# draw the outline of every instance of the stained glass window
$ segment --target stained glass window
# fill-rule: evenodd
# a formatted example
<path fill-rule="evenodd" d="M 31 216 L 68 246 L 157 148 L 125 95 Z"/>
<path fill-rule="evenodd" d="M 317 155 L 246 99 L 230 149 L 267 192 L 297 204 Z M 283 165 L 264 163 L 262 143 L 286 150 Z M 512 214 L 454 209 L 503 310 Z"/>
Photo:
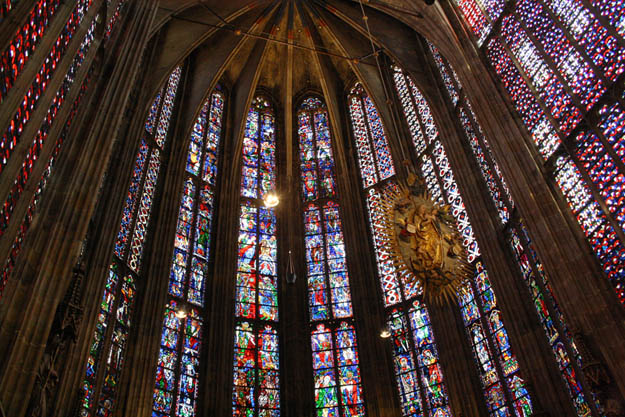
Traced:
<path fill-rule="evenodd" d="M 19 2 L 19 0 L 3 0 L 0 4 L 0 22 L 1 22 L 9 15 L 10 11 L 16 7 Z"/>
<path fill-rule="evenodd" d="M 61 85 L 54 98 L 42 125 L 31 144 L 6 201 L 3 206 L 1 215 L 3 220 L 1 234 L 8 225 L 12 214 L 38 159 L 43 151 L 50 130 L 75 80 L 77 73 L 94 38 L 96 22 L 94 20 L 91 25 L 81 44 L 79 49 L 70 66 Z"/>
<path fill-rule="evenodd" d="M 247 116 L 242 153 L 241 208 L 239 231 L 235 305 L 236 320 L 233 389 L 233 415 L 249 417 L 256 416 L 280 416 L 278 333 L 276 329 L 279 316 L 278 306 L 277 239 L 277 222 L 275 210 L 264 206 L 261 199 L 269 192 L 275 190 L 275 168 L 276 134 L 274 108 L 267 99 L 260 96 L 253 100 Z"/>
<path fill-rule="evenodd" d="M 366 188 L 394 175 L 395 171 L 391 154 L 382 121 L 376 107 L 371 99 L 360 84 L 356 84 L 352 89 L 348 98 L 353 133 L 355 138 L 363 185 Z"/>
<path fill-rule="evenodd" d="M 275 189 L 275 117 L 270 103 L 266 99 L 257 98 L 250 109 L 246 121 L 245 134 L 243 142 L 243 167 L 241 187 L 241 196 L 249 198 L 262 198 L 269 192 Z"/>
<path fill-rule="evenodd" d="M 94 415 L 108 416 L 113 414 L 116 404 L 116 389 L 123 366 L 127 338 L 131 324 L 137 283 L 141 276 L 141 258 L 147 225 L 149 221 L 153 196 L 158 180 L 161 163 L 161 145 L 164 146 L 167 132 L 162 132 L 162 140 L 160 146 L 153 135 L 146 129 L 138 151 L 130 185 L 122 213 L 122 219 L 113 253 L 113 257 L 94 336 L 87 361 L 86 371 L 81 390 L 81 404 L 80 415 L 85 417 Z M 165 98 L 159 110 L 157 119 L 159 124 L 163 124 L 162 119 L 171 117 L 172 108 L 182 68 L 177 67 L 170 76 L 164 93 Z M 95 390 L 101 385 L 100 391 Z"/>
<path fill-rule="evenodd" d="M 619 300 L 624 304 L 623 285 L 625 274 L 622 265 L 625 236 L 621 201 L 625 192 L 623 177 L 625 170 L 620 152 L 621 133 L 613 134 L 623 122 L 622 98 L 623 90 L 616 82 L 625 69 L 625 41 L 621 15 L 624 9 L 619 2 L 570 0 L 521 0 L 502 13 L 503 0 L 493 2 L 501 5 L 492 10 L 480 0 L 458 0 L 457 4 L 467 24 L 477 37 L 477 44 L 483 48 L 488 60 L 502 83 L 537 149 L 548 167 L 556 167 L 552 177 L 559 186 L 607 277 L 614 287 Z M 601 227 L 589 229 L 590 214 Z M 435 60 L 441 69 L 445 65 L 433 50 Z M 442 74 L 446 86 L 452 82 L 448 74 Z M 589 126 L 578 126 L 585 116 Z M 606 119 L 611 119 L 609 130 L 605 131 Z M 494 198 L 497 191 L 490 187 Z M 611 89 L 610 98 L 605 94 Z M 494 26 L 498 30 L 489 33 Z"/>
<path fill-rule="evenodd" d="M 459 303 L 468 336 L 472 347 L 489 412 L 493 416 L 512 416 L 515 411 L 518 416 L 529 416 L 531 412 L 531 403 L 523 380 L 519 374 L 519 367 L 508 342 L 507 332 L 496 304 L 495 295 L 488 280 L 488 273 L 479 258 L 479 248 L 470 228 L 471 226 L 457 185 L 443 147 L 438 138 L 438 131 L 432 118 L 429 106 L 411 78 L 395 65 L 393 72 L 395 86 L 402 103 L 402 108 L 411 132 L 415 151 L 421 157 L 421 173 L 432 196 L 441 204 L 450 204 L 465 246 L 468 252 L 468 260 L 474 263 L 477 272 L 474 280 L 466 284 L 458 295 Z M 468 119 L 463 108 L 459 107 L 461 121 L 469 140 L 481 150 L 476 130 Z M 506 208 L 503 218 L 508 219 L 508 212 Z M 442 65 L 447 64 L 439 54 Z M 453 90 L 457 93 L 460 89 L 453 86 Z M 489 178 L 495 181 L 489 171 Z M 487 163 L 484 157 L 480 162 Z M 460 93 L 456 103 L 460 102 Z M 517 389 L 512 388 L 513 381 Z"/>
<path fill-rule="evenodd" d="M 427 310 L 420 301 L 416 300 L 408 304 L 408 314 L 401 308 L 393 308 L 388 317 L 388 326 L 391 333 L 396 379 L 400 395 L 401 408 L 403 416 L 435 416 L 448 417 L 452 416 L 447 395 L 434 338 Z"/>
<path fill-rule="evenodd" d="M 375 107 L 358 83 L 351 91 L 348 98 L 353 132 L 358 154 L 361 176 L 366 193 L 366 204 L 368 209 L 370 229 L 373 240 L 382 298 L 386 309 L 388 326 L 391 333 L 397 387 L 403 416 L 452 416 L 444 384 L 442 370 L 438 362 L 438 356 L 426 306 L 420 300 L 422 292 L 418 286 L 405 279 L 396 269 L 384 238 L 384 210 L 381 203 L 388 198 L 386 194 L 398 189 L 394 178 L 395 170 L 386 138 L 377 145 L 383 144 L 385 158 L 386 175 L 382 176 L 378 164 L 378 156 L 373 150 L 376 145 L 372 144 L 366 135 L 369 127 L 365 122 L 362 101 L 367 100 L 369 104 L 363 107 L 375 115 L 378 121 L 377 130 L 384 133 L 384 128 Z M 436 137 L 438 133 L 428 108 L 428 115 L 425 120 L 427 127 L 426 135 L 428 143 Z M 410 116 L 416 121 L 416 112 Z M 406 101 L 407 94 L 399 98 Z M 421 140 L 426 140 L 421 132 Z"/>
<path fill-rule="evenodd" d="M 315 393 L 315 404 L 318 416 L 365 416 L 365 410 L 359 365 L 356 336 L 354 327 L 343 320 L 333 331 L 326 324 L 316 324 L 311 336 Z"/>
<path fill-rule="evenodd" d="M 516 257 L 516 262 L 528 288 L 537 313 L 552 347 L 563 377 L 579 415 L 584 415 L 590 410 L 586 397 L 594 395 L 589 391 L 583 392 L 582 384 L 575 374 L 580 372 L 581 360 L 566 328 L 565 320 L 559 312 L 558 304 L 549 286 L 541 263 L 536 255 L 528 235 L 518 216 L 512 219 L 509 214 L 513 211 L 514 203 L 507 188 L 505 181 L 490 151 L 488 144 L 465 93 L 461 91 L 461 105 L 458 109 L 458 115 L 471 149 L 493 202 L 498 211 L 501 223 L 510 234 L 509 242 Z M 470 299 L 479 299 L 468 292 L 464 293 L 466 310 L 471 304 Z M 560 329 L 559 344 L 554 344 L 553 336 L 559 331 L 555 329 Z M 472 338 L 478 337 L 478 328 L 471 326 Z M 524 241 L 518 237 L 515 227 L 523 231 Z M 474 350 L 479 356 L 479 343 L 473 342 Z M 509 367 L 504 360 L 501 366 L 504 374 Z M 515 392 L 508 393 L 515 401 L 515 408 L 517 401 Z M 518 378 L 515 378 L 515 386 L 520 387 Z M 496 338 L 497 332 L 493 336 L 498 344 L 501 338 Z M 531 263 L 526 253 L 532 253 Z M 470 321 L 465 316 L 465 324 L 469 325 Z M 570 361 L 569 357 L 575 357 L 576 361 Z M 481 270 L 486 274 L 486 270 L 482 265 Z M 536 280 L 535 276 L 540 276 L 541 280 Z M 478 268 L 478 279 L 480 275 L 480 268 Z M 508 380 L 507 387 L 511 386 Z M 567 365 L 563 366 L 564 361 Z"/>
<path fill-rule="evenodd" d="M 33 110 L 46 90 L 55 71 L 61 59 L 67 50 L 74 35 L 81 23 L 91 4 L 91 0 L 80 0 L 74 8 L 63 30 L 57 39 L 34 80 L 26 92 L 22 101 L 12 119 L 0 142 L 0 173 L 2 172 L 16 147 Z M 83 44 L 86 42 L 91 43 L 91 41 L 84 40 Z"/>
<path fill-rule="evenodd" d="M 352 322 L 353 310 L 340 213 L 340 207 L 337 202 L 338 192 L 336 188 L 331 136 L 327 109 L 321 99 L 310 97 L 303 101 L 297 114 L 300 155 L 300 166 L 303 202 L 308 202 L 304 212 L 305 245 L 310 317 L 313 328 L 311 336 L 313 359 L 313 374 L 315 389 L 315 404 L 318 416 L 365 416 L 365 410 L 358 356 L 356 331 Z"/>
<path fill-rule="evenodd" d="M 104 35 L 104 39 L 107 40 L 109 39 L 117 22 L 120 20 L 121 11 L 125 4 L 125 0 L 118 0 L 117 4 L 115 8 L 109 16 L 109 18 Z"/>
<path fill-rule="evenodd" d="M 29 58 L 34 52 L 47 29 L 61 2 L 60 0 L 38 0 L 34 5 L 29 14 L 26 20 L 18 29 L 10 43 L 1 55 L 0 76 L 0 102 L 2 102 L 11 88 L 24 67 Z M 11 0 L 3 0 L 4 5 L 0 7 L 3 19 L 5 15 L 11 8 Z"/>
<path fill-rule="evenodd" d="M 15 265 L 18 256 L 21 250 L 23 239 L 31 224 L 36 213 L 43 193 L 46 187 L 48 180 L 54 169 L 56 160 L 69 131 L 77 111 L 77 109 L 89 85 L 93 68 L 91 67 L 80 87 L 80 91 L 72 106 L 69 116 L 58 138 L 53 151 L 37 185 L 35 192 L 30 202 L 19 228 L 16 238 L 14 239 L 9 257 L 6 261 L 3 269 L 0 284 L 0 296 L 8 280 Z"/>
<path fill-rule="evenodd" d="M 3 220 L 0 227 L 0 237 L 6 231 L 21 196 L 29 180 L 33 171 L 37 160 L 45 157 L 44 145 L 61 106 L 69 96 L 79 69 L 94 38 L 95 20 L 89 28 L 74 58 L 39 130 L 32 144 L 5 202 L 0 211 L 0 218 Z M 5 264 L 0 283 L 0 297 L 11 273 L 17 257 L 20 251 L 23 238 L 31 223 L 35 210 L 53 167 L 64 139 L 67 134 L 78 106 L 86 90 L 91 76 L 92 68 L 90 68 L 78 89 L 79 89 L 64 127 L 56 142 L 50 151 L 47 163 L 29 205 L 11 249 L 11 253 Z"/>
<path fill-rule="evenodd" d="M 171 298 L 166 308 L 154 390 L 153 416 L 195 416 L 197 411 L 198 377 L 202 327 L 202 313 L 204 305 L 215 191 L 224 106 L 224 98 L 221 92 L 215 90 L 205 102 L 195 123 L 191 135 L 186 167 L 187 177 L 184 183 L 178 217 L 169 280 L 168 294 Z M 188 312 L 183 318 L 181 311 Z"/>

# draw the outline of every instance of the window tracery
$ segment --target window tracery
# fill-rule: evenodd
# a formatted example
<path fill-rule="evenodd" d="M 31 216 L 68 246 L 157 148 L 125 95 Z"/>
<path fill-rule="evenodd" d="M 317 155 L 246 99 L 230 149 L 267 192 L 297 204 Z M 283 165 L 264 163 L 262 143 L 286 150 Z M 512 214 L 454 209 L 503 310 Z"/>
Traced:
<path fill-rule="evenodd" d="M 348 98 L 353 134 L 358 150 L 361 177 L 366 195 L 370 229 L 374 244 L 379 277 L 384 303 L 387 313 L 387 321 L 393 344 L 393 356 L 396 380 L 403 416 L 423 416 L 427 415 L 452 416 L 435 345 L 435 342 L 426 307 L 419 299 L 421 293 L 420 289 L 403 278 L 396 269 L 390 256 L 389 249 L 385 247 L 383 235 L 384 230 L 383 211 L 381 201 L 386 198 L 384 194 L 397 187 L 394 177 L 395 170 L 383 125 L 374 104 L 361 86 L 357 84 L 351 91 Z M 374 153 L 374 147 L 367 140 L 362 106 L 358 104 L 364 101 L 370 104 L 364 108 L 375 113 L 378 146 L 383 149 L 381 158 Z M 384 168 L 385 176 L 379 175 L 381 164 Z M 427 350 L 428 359 L 422 358 Z M 428 134 L 434 133 L 429 129 Z M 423 334 L 428 336 L 422 339 Z"/>
<path fill-rule="evenodd" d="M 152 201 L 159 176 L 162 149 L 168 132 L 163 132 L 163 139 L 159 145 L 154 136 L 146 130 L 141 141 L 135 162 L 133 174 L 122 213 L 122 219 L 112 256 L 112 260 L 88 357 L 85 375 L 81 388 L 80 401 L 80 415 L 85 417 L 94 415 L 103 416 L 111 416 L 116 406 L 117 385 L 123 368 L 128 334 L 131 324 L 137 283 L 141 276 L 141 263 L 147 226 L 150 219 Z M 170 118 L 181 74 L 181 67 L 177 67 L 170 76 L 166 86 L 160 94 L 166 97 L 159 109 L 157 119 Z"/>

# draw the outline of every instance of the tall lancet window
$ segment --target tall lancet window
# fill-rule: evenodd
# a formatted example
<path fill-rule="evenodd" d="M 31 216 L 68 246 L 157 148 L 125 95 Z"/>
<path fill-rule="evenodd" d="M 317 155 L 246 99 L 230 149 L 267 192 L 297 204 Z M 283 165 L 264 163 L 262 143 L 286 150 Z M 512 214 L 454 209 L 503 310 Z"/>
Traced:
<path fill-rule="evenodd" d="M 625 165 L 623 161 L 625 142 L 625 90 L 621 81 L 625 68 L 625 26 L 623 22 L 625 7 L 623 1 L 541 0 L 525 0 L 517 2 L 502 14 L 504 0 L 490 0 L 494 7 L 482 7 L 483 0 L 461 0 L 456 2 L 467 22 L 479 38 L 478 43 L 502 83 L 527 130 L 527 136 L 536 149 L 537 160 L 542 163 L 549 177 L 561 191 L 573 217 L 579 225 L 607 278 L 614 287 L 620 301 L 625 304 Z M 489 21 L 489 27 L 498 28 L 486 38 L 473 21 Z"/>
<path fill-rule="evenodd" d="M 280 415 L 280 405 L 278 319 L 277 229 L 275 209 L 263 206 L 263 198 L 276 189 L 276 123 L 274 109 L 268 100 L 260 96 L 254 99 L 248 113 L 243 141 L 240 226 L 239 230 L 235 309 L 236 323 L 234 344 L 233 395 L 233 416 L 250 416 L 276 417 Z"/>
<path fill-rule="evenodd" d="M 199 386 L 199 363 L 200 359 L 208 262 L 210 258 L 210 237 L 211 233 L 224 105 L 224 95 L 218 90 L 212 93 L 202 107 L 191 134 L 186 166 L 186 178 L 183 185 L 169 279 L 168 293 L 170 300 L 166 307 L 155 381 L 153 409 L 152 417 L 179 416 L 191 417 L 196 415 L 196 402 Z"/>
<path fill-rule="evenodd" d="M 28 122 L 51 82 L 56 70 L 69 47 L 75 33 L 79 28 L 90 6 L 90 1 L 83 0 L 77 3 L 65 27 L 20 103 L 17 110 L 3 134 L 0 143 L 0 176 L 9 177 L 12 184 L 7 190 L 0 192 L 0 199 L 3 203 L 0 209 L 0 236 L 6 233 L 15 237 L 9 257 L 5 263 L 0 284 L 0 295 L 9 277 L 21 248 L 23 238 L 30 225 L 34 211 L 60 149 L 63 139 L 67 132 L 63 132 L 54 142 L 48 137 L 52 127 L 62 123 L 70 124 L 75 111 L 71 112 L 65 122 L 56 120 L 64 105 L 71 106 L 67 101 L 80 101 L 82 87 L 89 77 L 88 73 L 82 82 L 75 82 L 95 37 L 96 17 L 85 23 L 86 29 L 84 36 L 73 40 L 77 45 L 77 49 L 69 67 L 39 127 Z M 20 61 L 11 67 L 5 65 L 5 55 L 0 72 L 0 86 L 7 87 L 11 80 L 11 76 L 3 78 L 1 73 L 12 69 L 11 73 L 16 76 L 35 46 L 39 36 L 43 33 L 44 27 L 38 25 L 48 20 L 47 14 L 56 10 L 57 0 L 37 5 L 38 11 L 33 19 L 23 27 L 23 34 L 18 35 L 19 41 L 9 53 L 10 59 Z M 32 140 L 20 140 L 23 134 Z M 34 195 L 28 192 L 29 188 L 36 190 Z M 30 38 L 22 39 L 24 34 L 29 34 Z M 32 32 L 36 28 L 42 32 L 36 33 Z M 4 93 L 0 93 L 1 100 Z"/>
<path fill-rule="evenodd" d="M 464 287 L 458 295 L 459 304 L 480 377 L 490 416 L 530 416 L 532 412 L 531 402 L 520 373 L 517 361 L 512 351 L 500 311 L 497 305 L 495 294 L 490 284 L 487 270 L 479 257 L 479 249 L 476 239 L 465 231 L 471 227 L 462 198 L 457 186 L 443 147 L 438 138 L 438 130 L 427 102 L 410 77 L 397 67 L 393 67 L 393 77 L 411 135 L 415 152 L 421 162 L 421 174 L 425 180 L 430 192 L 439 204 L 450 204 L 460 232 L 465 236 L 464 244 L 467 249 L 469 261 L 473 263 L 476 270 L 474 279 Z M 505 207 L 499 212 L 501 218 L 507 220 L 509 216 Z M 456 94 L 450 97 L 460 97 Z"/>
<path fill-rule="evenodd" d="M 122 213 L 122 219 L 115 244 L 108 276 L 98 315 L 95 333 L 91 344 L 81 391 L 81 416 L 108 416 L 113 414 L 116 403 L 116 389 L 122 372 L 128 335 L 132 320 L 137 283 L 141 276 L 141 263 L 147 228 L 150 218 L 153 196 L 158 183 L 163 147 L 167 138 L 168 129 L 181 72 L 181 68 L 177 67 L 172 73 L 165 88 L 156 98 L 149 113 L 137 154 L 130 184 Z"/>
<path fill-rule="evenodd" d="M 451 416 L 448 397 L 444 383 L 442 369 L 439 362 L 437 348 L 426 305 L 421 299 L 421 292 L 418 287 L 403 280 L 393 264 L 390 251 L 384 242 L 384 213 L 381 203 L 388 191 L 398 188 L 394 176 L 395 170 L 384 127 L 376 107 L 361 85 L 357 84 L 350 92 L 348 100 L 354 138 L 356 143 L 362 181 L 365 190 L 370 222 L 370 227 L 375 247 L 378 272 L 393 347 L 394 367 L 403 416 L 419 417 L 424 416 Z M 385 176 L 376 176 L 371 173 L 386 172 Z"/>
<path fill-rule="evenodd" d="M 310 320 L 312 327 L 311 333 L 313 373 L 315 389 L 315 403 L 318 416 L 364 416 L 365 412 L 356 334 L 353 322 L 353 313 L 349 280 L 336 183 L 329 116 L 325 104 L 317 98 L 309 97 L 303 101 L 297 114 L 300 157 L 302 196 L 305 205 L 304 222 Z"/>
<path fill-rule="evenodd" d="M 601 409 L 601 405 L 591 400 L 595 396 L 579 375 L 582 367 L 581 358 L 572 340 L 564 318 L 560 312 L 556 296 L 552 293 L 548 278 L 518 212 L 513 216 L 515 204 L 508 190 L 506 183 L 492 154 L 488 143 L 470 103 L 457 78 L 456 76 L 449 86 L 461 99 L 458 103 L 456 110 L 470 148 L 484 180 L 491 198 L 498 212 L 502 231 L 507 236 L 509 244 L 522 276 L 529 291 L 540 321 L 551 347 L 564 381 L 578 414 L 582 416 L 590 413 L 592 408 Z M 441 57 L 434 45 L 429 44 L 442 76 L 448 70 L 455 74 L 454 70 L 445 59 Z"/>

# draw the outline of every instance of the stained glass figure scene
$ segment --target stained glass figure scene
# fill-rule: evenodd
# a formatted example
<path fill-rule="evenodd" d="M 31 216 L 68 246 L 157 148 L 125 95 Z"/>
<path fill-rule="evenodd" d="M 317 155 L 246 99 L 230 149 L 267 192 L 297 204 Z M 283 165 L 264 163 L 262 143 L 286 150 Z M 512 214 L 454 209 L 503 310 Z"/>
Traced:
<path fill-rule="evenodd" d="M 335 164 L 332 149 L 332 139 L 328 113 L 324 103 L 319 98 L 309 97 L 303 101 L 298 112 L 298 125 L 302 200 L 306 203 L 303 217 L 305 234 L 304 238 L 308 287 L 310 322 L 323 322 L 319 324 L 313 324 L 311 336 L 313 376 L 315 389 L 315 406 L 319 417 L 366 416 L 361 380 L 356 332 L 352 322 L 353 312 L 345 246 L 336 186 Z"/>
<path fill-rule="evenodd" d="M 278 269 L 277 220 L 275 208 L 266 208 L 261 199 L 276 188 L 276 130 L 274 109 L 268 99 L 260 96 L 253 100 L 247 115 L 243 140 L 242 161 L 240 218 L 238 238 L 235 307 L 236 326 L 235 330 L 234 375 L 232 400 L 233 416 L 257 417 L 278 417 L 280 413 L 279 354 L 278 333 L 276 327 L 279 318 L 278 299 Z"/>
<path fill-rule="evenodd" d="M 85 376 L 81 388 L 81 403 L 80 416 L 85 417 L 96 415 L 101 416 L 110 416 L 115 412 L 118 379 L 122 372 L 128 335 L 130 329 L 137 283 L 140 278 L 142 256 L 146 230 L 149 223 L 154 193 L 157 186 L 161 164 L 161 148 L 165 143 L 158 144 L 150 132 L 150 122 L 156 120 L 160 124 L 168 124 L 181 73 L 181 67 L 177 67 L 171 74 L 163 93 L 157 95 L 146 120 L 144 137 L 140 142 L 122 212 L 122 218 L 112 256 L 113 260 L 111 265 L 102 300 L 101 308 L 87 363 Z M 161 104 L 161 94 L 167 98 Z M 101 386 L 99 393 L 95 390 Z"/>
<path fill-rule="evenodd" d="M 203 104 L 191 134 L 186 167 L 187 176 L 183 185 L 169 278 L 168 296 L 172 297 L 166 307 L 153 400 L 153 417 L 177 416 L 191 417 L 196 415 L 199 384 L 201 337 L 203 330 L 203 308 L 205 303 L 211 227 L 214 213 L 214 200 L 224 105 L 224 97 L 220 91 L 214 91 Z M 161 99 L 157 96 L 155 104 Z"/>

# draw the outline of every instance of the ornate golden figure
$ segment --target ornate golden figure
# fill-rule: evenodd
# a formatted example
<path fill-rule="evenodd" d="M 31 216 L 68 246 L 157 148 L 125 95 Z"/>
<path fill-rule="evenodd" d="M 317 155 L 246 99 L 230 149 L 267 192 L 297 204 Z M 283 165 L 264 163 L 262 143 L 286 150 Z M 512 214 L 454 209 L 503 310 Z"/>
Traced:
<path fill-rule="evenodd" d="M 405 281 L 414 282 L 418 281 L 428 298 L 439 301 L 453 298 L 465 279 L 471 274 L 472 270 L 466 259 L 467 255 L 456 227 L 455 220 L 449 213 L 450 206 L 440 206 L 434 203 L 425 187 L 414 174 L 410 174 L 406 182 L 401 182 L 396 190 L 392 190 L 386 193 L 386 200 L 381 202 L 385 212 L 385 239 L 399 271 Z"/>

